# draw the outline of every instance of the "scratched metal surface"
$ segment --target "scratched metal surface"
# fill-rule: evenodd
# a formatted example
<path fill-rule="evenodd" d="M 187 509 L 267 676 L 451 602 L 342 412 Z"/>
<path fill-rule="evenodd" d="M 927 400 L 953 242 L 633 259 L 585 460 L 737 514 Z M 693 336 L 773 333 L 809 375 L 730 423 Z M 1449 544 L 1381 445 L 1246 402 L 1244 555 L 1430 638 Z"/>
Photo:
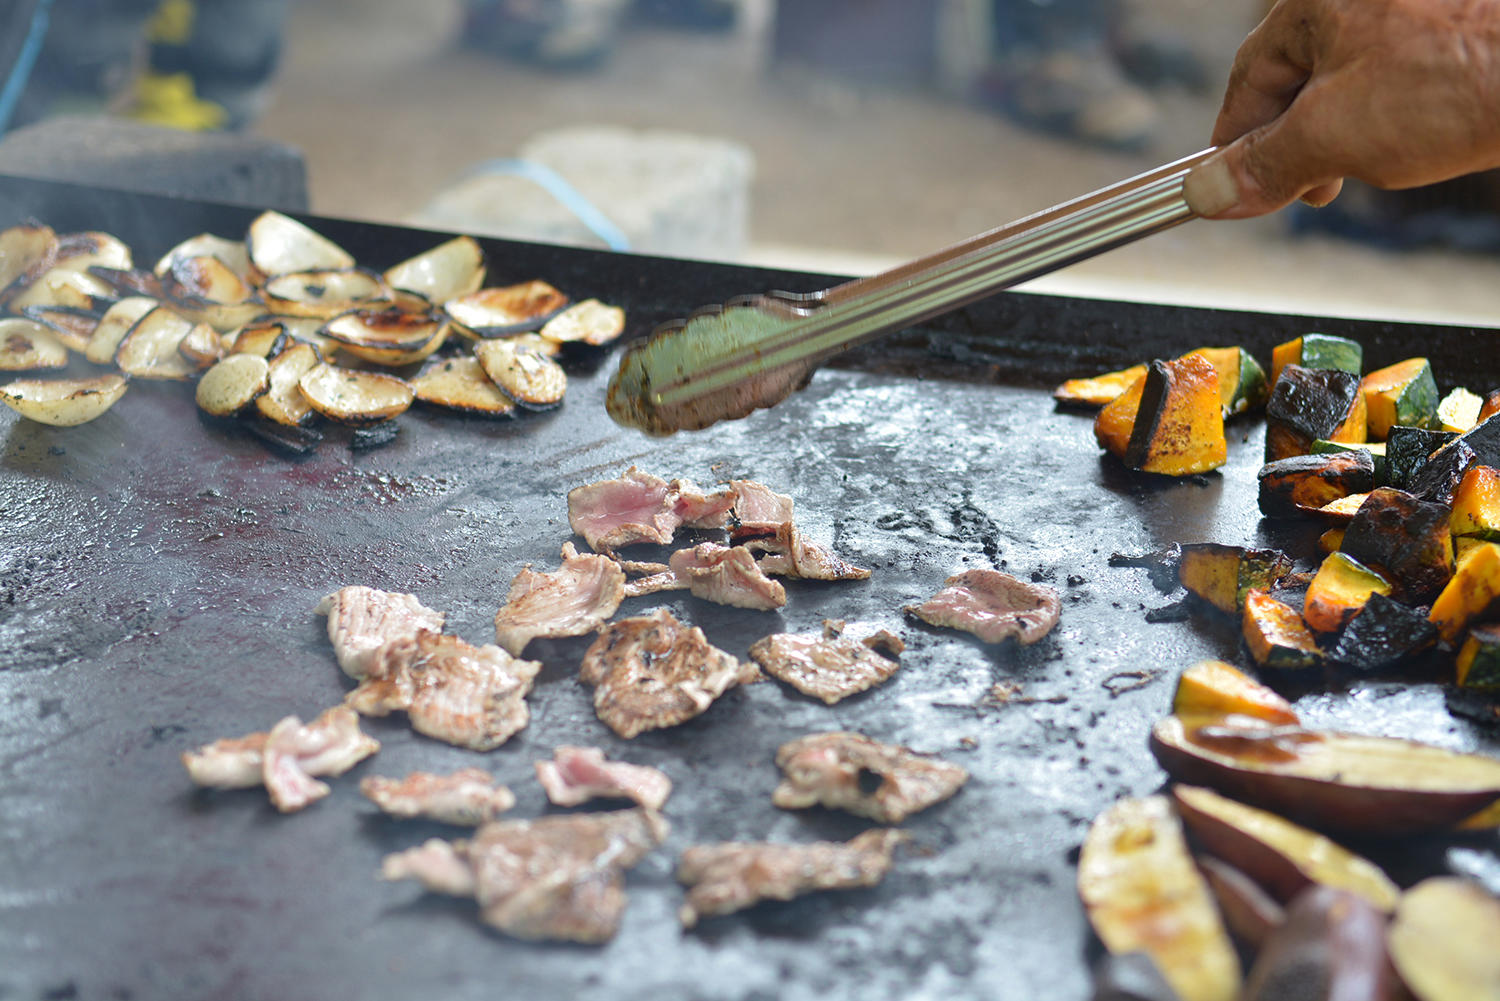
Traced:
<path fill-rule="evenodd" d="M 1262 438 L 1257 424 L 1236 425 L 1225 471 L 1187 482 L 1143 481 L 1096 453 L 1087 416 L 1056 411 L 1043 387 L 1066 373 L 1243 339 L 1261 353 L 1314 321 L 1005 295 L 901 339 L 887 356 L 867 351 L 773 411 L 694 435 L 657 441 L 611 425 L 601 406 L 610 357 L 573 358 L 568 400 L 558 411 L 496 422 L 412 411 L 393 445 L 357 454 L 337 430 L 311 458 L 288 460 L 251 438 L 200 422 L 185 386 L 137 384 L 106 417 L 73 430 L 0 422 L 0 998 L 480 999 L 503 993 L 537 999 L 1085 998 L 1093 948 L 1072 889 L 1074 853 L 1092 816 L 1117 797 L 1154 791 L 1163 779 L 1144 746 L 1149 723 L 1167 709 L 1174 673 L 1202 656 L 1239 657 L 1234 626 L 1209 619 L 1147 623 L 1146 611 L 1170 604 L 1141 570 L 1108 566 L 1110 553 L 1203 539 L 1309 548 L 1314 532 L 1260 522 L 1253 497 Z M 346 691 L 313 604 L 345 582 L 411 591 L 448 614 L 451 632 L 484 643 L 511 577 L 527 562 L 550 568 L 568 536 L 565 490 L 634 464 L 665 476 L 759 478 L 794 496 L 806 534 L 875 571 L 864 584 L 789 583 L 785 610 L 758 614 L 676 597 L 666 604 L 736 655 L 769 631 L 813 629 L 831 615 L 897 629 L 909 646 L 889 684 L 830 708 L 770 682 L 733 692 L 689 725 L 621 742 L 597 720 L 575 670 L 587 640 L 539 642 L 528 651 L 544 661 L 530 726 L 503 748 L 481 756 L 413 735 L 399 717 L 365 722 L 384 747 L 303 814 L 279 816 L 260 792 L 195 792 L 177 760 L 182 750 L 334 705 Z M 669 842 L 628 877 L 630 905 L 618 938 L 600 949 L 521 943 L 482 928 L 469 904 L 375 879 L 381 855 L 457 830 L 383 818 L 356 791 L 360 776 L 483 764 L 517 790 L 517 818 L 548 811 L 531 766 L 560 743 L 585 743 L 665 770 L 675 781 Z M 675 856 L 695 841 L 850 837 L 866 823 L 827 811 L 783 812 L 770 807 L 776 746 L 800 734 L 840 727 L 942 754 L 974 775 L 958 797 L 906 822 L 915 841 L 880 888 L 760 906 L 684 933 L 676 924 Z M 633 334 L 696 305 L 774 284 L 816 289 L 822 278 L 492 242 L 494 279 L 546 278 L 575 295 L 599 295 L 628 307 Z M 900 612 L 958 569 L 981 564 L 1052 582 L 1064 592 L 1062 625 L 1036 647 L 991 646 L 915 623 Z M 33 214 L 61 228 L 107 228 L 133 243 L 144 260 L 200 229 L 241 232 L 249 211 L 7 180 L 0 184 L 0 222 Z M 1332 679 L 1297 703 L 1314 720 L 1494 750 L 1495 740 L 1448 712 L 1438 684 Z M 1420 344 L 1438 360 L 1440 380 L 1495 362 L 1481 332 L 1318 320 L 1317 327 L 1360 335 L 1375 362 Z M 1403 880 L 1450 868 L 1498 882 L 1494 836 L 1367 846 Z M 436 241 L 432 234 L 320 221 L 364 262 L 381 268 Z M 1029 702 L 977 705 L 996 682 L 1018 682 Z M 621 614 L 653 608 L 654 599 L 633 599 Z"/>

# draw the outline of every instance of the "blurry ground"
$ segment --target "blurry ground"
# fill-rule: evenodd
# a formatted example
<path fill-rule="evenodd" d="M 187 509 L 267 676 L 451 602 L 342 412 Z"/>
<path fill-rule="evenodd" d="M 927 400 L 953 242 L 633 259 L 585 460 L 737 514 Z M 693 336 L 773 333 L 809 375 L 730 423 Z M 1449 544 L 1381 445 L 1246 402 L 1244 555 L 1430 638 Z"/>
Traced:
<path fill-rule="evenodd" d="M 457 0 L 364 0 L 356 6 L 336 0 L 304 0 L 294 6 L 277 94 L 258 131 L 303 148 L 309 161 L 312 207 L 318 213 L 384 221 L 403 221 L 478 160 L 513 155 L 526 138 L 562 126 L 603 123 L 729 137 L 748 145 L 756 158 L 747 259 L 786 267 L 861 272 L 934 250 L 985 229 L 1188 153 L 1204 146 L 1217 104 L 1218 82 L 1212 95 L 1161 94 L 1166 124 L 1152 149 L 1137 155 L 1098 152 L 1018 129 L 996 115 L 937 96 L 855 85 L 809 71 L 765 64 L 765 47 L 751 30 L 735 36 L 635 30 L 599 72 L 571 75 L 537 70 L 459 49 Z M 1288 237 L 1285 219 L 1240 223 L 1193 223 L 1042 280 L 1047 289 L 1120 298 L 1500 325 L 1500 259 L 1454 253 L 1393 254 L 1326 238 Z M 1254 21 L 1256 4 L 1209 0 L 1141 0 L 1146 13 L 1190 40 L 1220 82 L 1239 39 Z"/>

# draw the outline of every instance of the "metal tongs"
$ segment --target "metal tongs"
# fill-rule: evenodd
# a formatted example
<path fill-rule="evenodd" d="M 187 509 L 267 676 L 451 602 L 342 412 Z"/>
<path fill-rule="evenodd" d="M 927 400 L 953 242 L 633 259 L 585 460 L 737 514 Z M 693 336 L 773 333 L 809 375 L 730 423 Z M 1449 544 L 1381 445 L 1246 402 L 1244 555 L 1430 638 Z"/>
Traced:
<path fill-rule="evenodd" d="M 625 353 L 607 391 L 607 410 L 616 421 L 657 436 L 697 429 L 774 405 L 808 382 L 815 365 L 850 347 L 934 317 L 1023 282 L 1185 222 L 1195 216 L 1182 195 L 1186 174 L 1217 151 L 1211 148 L 979 235 L 930 256 L 819 292 L 801 294 L 777 291 L 740 297 L 661 326 Z"/>

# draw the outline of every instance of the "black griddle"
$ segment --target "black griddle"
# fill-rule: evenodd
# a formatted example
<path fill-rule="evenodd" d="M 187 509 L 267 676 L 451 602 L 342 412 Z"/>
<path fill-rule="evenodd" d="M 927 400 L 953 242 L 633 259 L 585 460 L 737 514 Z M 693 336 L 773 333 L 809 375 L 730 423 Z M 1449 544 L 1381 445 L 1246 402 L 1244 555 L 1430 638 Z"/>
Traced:
<path fill-rule="evenodd" d="M 199 419 L 187 386 L 137 382 L 108 415 L 73 430 L 0 419 L 0 998 L 467 999 L 1083 999 L 1095 950 L 1073 888 L 1075 854 L 1092 817 L 1118 797 L 1152 793 L 1165 779 L 1145 748 L 1149 724 L 1167 710 L 1176 673 L 1201 657 L 1245 661 L 1231 620 L 1149 614 L 1172 604 L 1141 569 L 1109 566 L 1111 555 L 1200 540 L 1280 546 L 1308 558 L 1318 527 L 1261 521 L 1254 500 L 1263 434 L 1257 421 L 1231 423 L 1230 463 L 1218 474 L 1172 482 L 1131 474 L 1095 448 L 1090 415 L 1056 410 L 1046 389 L 1061 379 L 1214 344 L 1242 343 L 1264 360 L 1277 342 L 1313 329 L 1359 338 L 1371 367 L 1423 352 L 1445 385 L 1500 386 L 1493 331 L 1004 294 L 846 358 L 776 409 L 699 433 L 655 440 L 611 424 L 602 405 L 614 353 L 569 356 L 571 387 L 560 410 L 494 422 L 414 409 L 391 445 L 358 452 L 339 428 L 308 458 L 284 457 L 255 438 Z M 177 759 L 183 750 L 335 705 L 351 685 L 335 665 L 315 602 L 346 582 L 414 592 L 449 615 L 449 631 L 485 643 L 511 577 L 528 562 L 550 569 L 568 533 L 566 489 L 636 465 L 668 477 L 760 479 L 793 496 L 805 534 L 875 572 L 858 584 L 789 583 L 785 610 L 758 614 L 673 595 L 666 605 L 737 656 L 769 631 L 816 629 L 829 616 L 894 628 L 908 641 L 902 669 L 884 686 L 829 708 L 770 681 L 732 692 L 692 723 L 622 742 L 598 721 L 575 671 L 588 639 L 536 642 L 527 653 L 544 661 L 530 726 L 499 751 L 482 756 L 414 735 L 399 716 L 364 724 L 385 746 L 304 813 L 280 817 L 261 791 L 195 791 Z M 628 877 L 631 903 L 618 938 L 600 949 L 519 942 L 481 927 L 472 904 L 375 878 L 383 854 L 460 830 L 384 818 L 356 792 L 359 776 L 482 764 L 513 786 L 519 818 L 549 811 L 531 766 L 561 743 L 599 744 L 611 755 L 663 768 L 675 781 L 669 842 Z M 679 929 L 674 861 L 687 844 L 715 840 L 848 838 L 869 825 L 838 813 L 773 809 L 776 746 L 808 732 L 842 728 L 940 754 L 974 776 L 959 796 L 906 822 L 915 841 L 880 888 L 806 897 Z M 701 304 L 764 288 L 826 288 L 831 277 L 486 240 L 492 284 L 536 278 L 626 307 L 632 337 Z M 0 223 L 35 216 L 60 230 L 105 229 L 127 240 L 143 264 L 198 231 L 241 235 L 254 210 L 17 179 L 0 179 Z M 991 565 L 1062 589 L 1062 625 L 1039 645 L 990 647 L 902 616 L 953 571 Z M 1296 704 L 1310 721 L 1500 751 L 1495 733 L 1449 712 L 1444 686 L 1430 680 L 1327 677 Z M 1500 884 L 1495 834 L 1360 845 L 1405 882 L 1451 868 Z M 439 242 L 441 234 L 313 218 L 362 263 L 380 269 Z M 996 682 L 1018 682 L 1027 701 L 980 705 Z M 655 607 L 650 598 L 627 601 L 621 615 Z"/>

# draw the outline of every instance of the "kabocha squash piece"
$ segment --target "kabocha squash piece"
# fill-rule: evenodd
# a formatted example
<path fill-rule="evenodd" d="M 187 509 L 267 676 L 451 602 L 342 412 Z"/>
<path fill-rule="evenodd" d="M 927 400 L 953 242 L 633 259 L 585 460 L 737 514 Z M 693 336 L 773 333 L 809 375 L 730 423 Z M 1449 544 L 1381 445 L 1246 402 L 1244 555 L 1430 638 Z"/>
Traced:
<path fill-rule="evenodd" d="M 1339 498 L 1372 490 L 1374 486 L 1374 458 L 1362 449 L 1348 452 L 1314 455 L 1297 455 L 1269 462 L 1262 467 L 1258 474 L 1260 511 L 1267 517 L 1295 517 L 1314 511 Z"/>
<path fill-rule="evenodd" d="M 1233 1001 L 1239 991 L 1241 969 L 1210 892 L 1188 853 L 1180 822 L 1165 796 L 1120 800 L 1096 818 L 1085 839 L 1078 863 L 1078 889 L 1092 927 L 1107 950 L 1116 955 L 1144 951 L 1152 960 L 1182 1001 Z"/>
<path fill-rule="evenodd" d="M 1338 550 L 1341 546 L 1346 529 L 1342 527 L 1334 527 L 1328 529 L 1320 535 L 1318 542 L 1319 551 L 1325 556 Z"/>
<path fill-rule="evenodd" d="M 1409 489 L 1412 478 L 1425 465 L 1432 454 L 1457 437 L 1454 433 L 1427 429 L 1396 426 L 1390 430 L 1386 443 L 1386 484 L 1400 489 Z"/>
<path fill-rule="evenodd" d="M 1480 462 L 1476 452 L 1464 438 L 1460 437 L 1442 447 L 1432 454 L 1424 465 L 1412 476 L 1407 489 L 1416 496 L 1445 505 L 1451 504 L 1452 498 L 1468 469 Z"/>
<path fill-rule="evenodd" d="M 1366 405 L 1369 437 L 1382 441 L 1394 425 L 1434 428 L 1439 426 L 1438 415 L 1439 393 L 1429 360 L 1421 357 L 1408 359 L 1367 374 L 1360 383 Z"/>
<path fill-rule="evenodd" d="M 1122 370 L 1105 373 L 1093 377 L 1067 380 L 1055 388 L 1052 396 L 1060 403 L 1071 406 L 1102 407 L 1119 396 L 1146 373 L 1147 365 L 1139 364 Z"/>
<path fill-rule="evenodd" d="M 1221 859 L 1199 853 L 1196 860 L 1218 904 L 1225 923 L 1233 938 L 1243 944 L 1253 955 L 1285 918 L 1284 908 L 1266 892 L 1264 888 L 1239 869 Z"/>
<path fill-rule="evenodd" d="M 1315 832 L 1262 809 L 1234 801 L 1202 786 L 1178 785 L 1172 790 L 1180 815 L 1193 840 L 1214 857 L 1229 861 L 1263 887 L 1278 901 L 1286 905 L 1309 886 L 1322 885 L 1354 893 L 1385 914 L 1394 911 L 1400 896 L 1400 890 L 1378 866 Z"/>
<path fill-rule="evenodd" d="M 1227 614 L 1237 615 L 1243 606 L 1245 594 L 1252 588 L 1268 590 L 1292 569 L 1293 560 L 1279 550 L 1255 549 L 1212 543 L 1193 543 L 1180 546 L 1179 580 L 1188 591 Z"/>
<path fill-rule="evenodd" d="M 1500 469 L 1488 466 L 1473 466 L 1465 474 L 1453 497 L 1449 526 L 1454 537 L 1475 537 L 1489 541 L 1500 541 Z"/>
<path fill-rule="evenodd" d="M 1313 441 L 1363 442 L 1366 437 L 1366 411 L 1357 376 L 1348 372 L 1332 369 L 1311 369 L 1289 364 L 1281 373 L 1273 388 L 1266 412 L 1265 460 L 1271 461 L 1295 455 L 1309 454 Z"/>
<path fill-rule="evenodd" d="M 1403 982 L 1420 1001 L 1493 1001 L 1500 996 L 1500 920 L 1500 900 L 1475 883 L 1461 878 L 1442 876 L 1423 880 L 1405 893 L 1385 937 L 1390 957 Z"/>
<path fill-rule="evenodd" d="M 1462 567 L 1468 557 L 1474 554 L 1483 547 L 1488 540 L 1475 537 L 1454 537 L 1455 565 L 1455 572 Z"/>
<path fill-rule="evenodd" d="M 1299 720 L 1290 703 L 1276 692 L 1223 661 L 1205 660 L 1188 667 L 1180 677 L 1173 699 L 1172 713 L 1185 717 L 1210 719 L 1232 714 L 1260 719 L 1276 725 L 1297 725 Z"/>
<path fill-rule="evenodd" d="M 1349 339 L 1317 333 L 1310 333 L 1282 344 L 1273 349 L 1270 381 L 1274 386 L 1283 371 L 1290 363 L 1311 369 L 1330 369 L 1339 370 L 1358 376 L 1363 369 L 1362 346 Z"/>
<path fill-rule="evenodd" d="M 1301 615 L 1294 609 L 1263 591 L 1253 590 L 1247 594 L 1242 615 L 1243 636 L 1253 659 L 1263 668 L 1275 670 L 1299 670 L 1316 666 L 1321 655 L 1316 640 Z"/>
<path fill-rule="evenodd" d="M 1471 622 L 1481 622 L 1495 610 L 1500 593 L 1500 543 L 1484 542 L 1472 549 L 1458 565 L 1452 578 L 1434 602 L 1428 616 L 1437 627 L 1442 640 L 1450 644 L 1456 644 L 1466 628 Z"/>
<path fill-rule="evenodd" d="M 1303 618 L 1313 631 L 1325 633 L 1336 632 L 1358 613 L 1373 593 L 1390 594 L 1393 586 L 1384 577 L 1341 551 L 1326 558 L 1311 582 L 1306 593 Z"/>
<path fill-rule="evenodd" d="M 1476 426 L 1492 417 L 1500 413 L 1500 390 L 1494 390 L 1487 394 L 1476 417 Z"/>
<path fill-rule="evenodd" d="M 1484 625 L 1471 628 L 1456 660 L 1456 681 L 1458 685 L 1464 687 L 1493 689 L 1500 688 L 1500 625 Z"/>
<path fill-rule="evenodd" d="M 1347 527 L 1370 494 L 1358 493 L 1336 499 L 1311 512 L 1320 519 L 1337 527 Z"/>
<path fill-rule="evenodd" d="M 1479 422 L 1479 416 L 1484 403 L 1483 399 L 1465 388 L 1460 387 L 1454 389 L 1439 402 L 1437 412 L 1438 424 L 1441 430 L 1462 433 L 1469 431 Z"/>
<path fill-rule="evenodd" d="M 1263 406 L 1269 396 L 1269 385 L 1264 371 L 1256 360 L 1240 346 L 1219 348 L 1205 347 L 1189 353 L 1203 356 L 1214 366 L 1219 378 L 1220 402 L 1226 417 Z"/>
<path fill-rule="evenodd" d="M 1145 376 L 1140 402 L 1123 458 L 1127 466 L 1147 472 L 1176 476 L 1190 475 L 1214 470 L 1227 462 L 1227 446 L 1219 397 L 1218 376 L 1212 365 L 1200 355 L 1189 355 L 1170 361 L 1152 361 Z"/>
<path fill-rule="evenodd" d="M 1126 454 L 1145 384 L 1144 365 L 1143 374 L 1117 397 L 1104 406 L 1096 417 L 1094 427 L 1096 439 L 1101 448 L 1120 459 Z"/>
<path fill-rule="evenodd" d="M 1491 417 L 1480 421 L 1472 428 L 1461 435 L 1460 439 L 1473 450 L 1480 464 L 1500 467 L 1500 421 Z"/>
<path fill-rule="evenodd" d="M 1437 630 L 1421 610 L 1410 607 L 1379 593 L 1372 593 L 1358 613 L 1351 619 L 1327 654 L 1330 659 L 1360 671 L 1375 671 L 1387 668 L 1433 645 L 1437 639 Z"/>
<path fill-rule="evenodd" d="M 1372 457 L 1374 464 L 1374 486 L 1386 486 L 1386 442 L 1373 442 L 1353 443 L 1318 440 L 1312 444 L 1310 454 L 1335 454 L 1348 451 L 1361 450 L 1368 452 Z"/>
<path fill-rule="evenodd" d="M 1420 500 L 1411 494 L 1387 486 L 1371 492 L 1348 525 L 1340 551 L 1388 578 L 1395 587 L 1395 596 L 1408 603 L 1425 604 L 1435 598 L 1452 576 L 1454 564 L 1450 531 L 1450 511 L 1445 505 Z"/>

